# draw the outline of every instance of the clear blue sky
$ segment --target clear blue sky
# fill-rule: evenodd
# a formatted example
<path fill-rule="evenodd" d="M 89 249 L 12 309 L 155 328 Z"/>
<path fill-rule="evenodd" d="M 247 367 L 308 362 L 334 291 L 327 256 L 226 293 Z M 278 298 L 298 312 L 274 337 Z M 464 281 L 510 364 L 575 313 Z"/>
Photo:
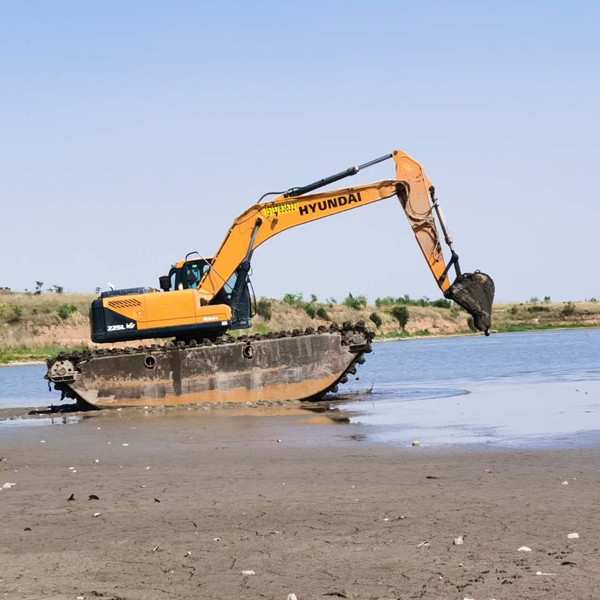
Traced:
<path fill-rule="evenodd" d="M 74 291 L 90 291 L 111 281 L 119 287 L 157 285 L 158 277 L 191 249 L 209 255 L 216 250 L 232 220 L 264 192 L 298 186 L 399 148 L 418 158 L 435 184 L 465 270 L 482 269 L 495 277 L 499 301 L 518 301 L 547 294 L 558 300 L 600 297 L 597 275 L 599 204 L 600 11 L 598 2 L 502 1 L 258 2 L 142 1 L 54 1 L 0 2 L 0 287 L 32 288 L 36 279 Z M 264 245 L 255 253 L 253 280 L 257 294 L 278 297 L 291 290 L 341 298 L 344 294 L 439 296 L 396 199 L 287 232 Z M 392 164 L 385 163 L 347 181 L 357 183 L 393 177 Z"/>

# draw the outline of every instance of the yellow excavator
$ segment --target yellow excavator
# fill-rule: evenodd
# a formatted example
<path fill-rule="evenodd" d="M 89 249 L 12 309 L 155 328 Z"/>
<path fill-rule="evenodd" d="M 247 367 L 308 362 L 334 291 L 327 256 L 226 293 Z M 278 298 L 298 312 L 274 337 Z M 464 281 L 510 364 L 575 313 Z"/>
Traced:
<path fill-rule="evenodd" d="M 161 294 L 150 288 L 135 288 L 105 292 L 93 303 L 91 312 L 92 342 L 101 343 L 152 338 L 176 337 L 183 340 L 208 338 L 213 339 L 229 330 L 250 327 L 251 306 L 248 279 L 252 255 L 256 248 L 273 236 L 291 228 L 396 196 L 404 209 L 422 252 L 440 289 L 449 297 L 455 296 L 448 278 L 448 269 L 454 265 L 458 277 L 462 280 L 458 259 L 453 247 L 435 191 L 419 163 L 400 150 L 308 185 L 291 189 L 270 202 L 258 202 L 235 220 L 214 258 L 204 258 L 198 254 L 192 259 L 188 256 L 173 267 L 169 275 L 160 278 Z M 388 159 L 393 159 L 396 166 L 396 179 L 315 194 L 306 194 Z M 489 328 L 489 308 L 466 306 L 466 310 L 473 311 L 476 327 L 487 332 Z M 450 261 L 446 267 L 434 219 L 435 211 L 451 253 Z M 460 305 L 463 299 L 460 295 L 456 300 Z"/>
<path fill-rule="evenodd" d="M 268 193 L 235 220 L 214 257 L 204 257 L 195 251 L 173 266 L 169 274 L 158 278 L 161 291 L 151 288 L 133 288 L 103 292 L 90 306 L 91 340 L 100 344 L 144 339 L 175 338 L 175 345 L 117 349 L 61 356 L 49 362 L 47 376 L 64 395 L 97 406 L 118 406 L 209 402 L 318 399 L 344 381 L 370 349 L 371 336 L 363 324 L 325 327 L 275 335 L 234 338 L 224 335 L 230 330 L 250 328 L 252 311 L 249 275 L 253 253 L 264 241 L 288 229 L 394 197 L 399 200 L 440 291 L 471 313 L 475 327 L 489 335 L 494 286 L 490 277 L 482 272 L 462 273 L 435 190 L 420 164 L 402 151 L 396 151 L 307 185 L 288 189 L 269 202 L 264 200 Z M 312 192 L 387 160 L 394 160 L 395 179 L 318 193 Z M 436 216 L 451 256 L 446 265 L 436 224 Z M 451 285 L 448 272 L 454 267 L 456 279 Z"/>

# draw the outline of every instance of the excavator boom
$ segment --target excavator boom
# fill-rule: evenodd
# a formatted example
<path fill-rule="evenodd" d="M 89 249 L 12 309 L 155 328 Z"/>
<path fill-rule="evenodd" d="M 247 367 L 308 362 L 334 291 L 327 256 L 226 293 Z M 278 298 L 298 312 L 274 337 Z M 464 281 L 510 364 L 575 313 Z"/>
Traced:
<path fill-rule="evenodd" d="M 197 290 L 202 303 L 209 304 L 234 272 L 245 263 L 248 271 L 250 260 L 255 249 L 270 238 L 285 230 L 395 196 L 399 199 L 424 257 L 441 291 L 466 309 L 474 317 L 475 325 L 488 334 L 491 323 L 491 306 L 494 291 L 492 279 L 487 276 L 474 278 L 461 273 L 458 259 L 433 187 L 420 164 L 402 151 L 396 150 L 389 154 L 360 166 L 351 168 L 303 187 L 292 188 L 272 201 L 255 204 L 236 219 L 227 234 L 212 263 L 202 279 Z M 395 162 L 396 179 L 306 195 L 309 192 L 355 174 L 361 170 L 391 158 Z M 446 265 L 434 216 L 434 210 L 438 218 L 446 241 L 451 251 L 451 260 Z M 451 266 L 455 267 L 457 278 L 462 282 L 460 295 L 450 284 L 448 272 Z"/>

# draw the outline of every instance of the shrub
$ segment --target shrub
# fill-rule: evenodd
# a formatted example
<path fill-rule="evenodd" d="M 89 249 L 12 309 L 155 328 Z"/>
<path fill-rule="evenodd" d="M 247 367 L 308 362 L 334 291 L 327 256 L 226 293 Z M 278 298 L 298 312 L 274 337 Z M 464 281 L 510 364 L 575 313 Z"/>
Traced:
<path fill-rule="evenodd" d="M 64 288 L 63 286 L 53 285 L 52 288 L 55 294 L 63 294 L 64 292 Z"/>
<path fill-rule="evenodd" d="M 309 303 L 305 303 L 303 307 L 307 315 L 313 320 L 316 316 L 316 310 L 314 305 Z"/>
<path fill-rule="evenodd" d="M 57 311 L 58 316 L 65 321 L 72 314 L 79 311 L 75 305 L 66 303 L 63 303 L 58 306 Z"/>
<path fill-rule="evenodd" d="M 363 295 L 358 295 L 360 296 L 356 296 L 355 299 L 359 304 L 359 305 L 363 307 L 363 308 L 367 306 L 368 301 L 367 297 Z"/>
<path fill-rule="evenodd" d="M 283 302 L 289 305 L 294 306 L 298 306 L 303 300 L 303 295 L 300 293 L 296 294 L 292 293 L 286 293 L 283 297 Z"/>
<path fill-rule="evenodd" d="M 398 321 L 400 326 L 403 331 L 409 319 L 409 312 L 407 307 L 403 305 L 398 306 L 394 306 L 390 311 L 393 317 Z"/>
<path fill-rule="evenodd" d="M 388 297 L 380 298 L 378 297 L 375 301 L 376 306 L 379 308 L 386 306 L 390 306 L 396 303 L 396 299 L 395 298 L 391 296 L 386 296 Z"/>
<path fill-rule="evenodd" d="M 545 306 L 538 305 L 534 305 L 527 308 L 527 311 L 531 313 L 542 312 L 550 312 L 550 308 Z"/>
<path fill-rule="evenodd" d="M 330 308 L 333 308 L 334 305 L 337 304 L 337 300 L 333 297 L 332 297 L 325 299 L 326 305 L 327 303 Z"/>
<path fill-rule="evenodd" d="M 348 307 L 356 310 L 360 310 L 362 308 L 366 307 L 367 303 L 367 298 L 364 296 L 353 296 L 350 292 L 347 297 L 344 299 L 343 304 Z"/>
<path fill-rule="evenodd" d="M 593 298 L 590 298 L 589 302 L 594 303 L 598 302 L 598 301 L 595 297 L 591 297 Z"/>
<path fill-rule="evenodd" d="M 8 323 L 16 323 L 22 320 L 23 315 L 23 311 L 22 307 L 16 304 L 12 303 L 7 303 L 3 304 L 0 304 L 0 317 L 4 319 Z"/>
<path fill-rule="evenodd" d="M 262 296 L 257 303 L 256 311 L 259 316 L 268 321 L 272 318 L 272 304 L 270 300 Z"/>
<path fill-rule="evenodd" d="M 34 294 L 37 295 L 41 295 L 43 286 L 44 285 L 43 281 L 36 281 L 35 284 L 35 290 Z"/>
<path fill-rule="evenodd" d="M 434 307 L 441 308 L 450 309 L 452 304 L 450 300 L 443 298 L 430 302 L 430 305 Z"/>
<path fill-rule="evenodd" d="M 448 309 L 452 308 L 452 303 L 450 300 L 443 298 L 431 301 L 426 295 L 419 299 L 412 299 L 407 293 L 406 295 L 397 297 L 389 296 L 382 298 L 377 298 L 375 301 L 375 305 L 379 308 L 396 305 L 397 304 L 411 306 L 420 306 L 424 307 L 429 306 Z"/>
<path fill-rule="evenodd" d="M 545 302 L 543 303 L 550 303 L 551 301 L 551 297 L 549 296 L 545 296 L 543 301 Z"/>
<path fill-rule="evenodd" d="M 561 310 L 561 315 L 566 317 L 574 315 L 576 308 L 572 301 L 568 301 L 570 302 L 565 303 L 562 309 Z"/>
<path fill-rule="evenodd" d="M 507 311 L 512 315 L 516 315 L 518 312 L 518 307 L 514 305 Z"/>
<path fill-rule="evenodd" d="M 539 298 L 537 297 L 532 297 L 529 301 L 530 303 L 535 304 L 539 302 Z"/>
<path fill-rule="evenodd" d="M 382 321 L 381 316 L 374 312 L 370 314 L 369 318 L 375 325 L 377 329 L 379 329 L 382 323 Z"/>
<path fill-rule="evenodd" d="M 324 306 L 323 307 L 322 305 L 317 308 L 316 312 L 316 316 L 321 319 L 327 321 L 331 320 Z"/>

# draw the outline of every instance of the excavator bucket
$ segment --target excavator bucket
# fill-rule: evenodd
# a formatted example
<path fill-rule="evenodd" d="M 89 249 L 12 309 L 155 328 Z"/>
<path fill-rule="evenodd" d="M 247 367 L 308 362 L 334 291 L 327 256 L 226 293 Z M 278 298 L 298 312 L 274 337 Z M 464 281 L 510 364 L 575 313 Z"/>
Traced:
<path fill-rule="evenodd" d="M 465 273 L 459 276 L 445 293 L 445 297 L 452 300 L 465 309 L 473 318 L 475 327 L 487 335 L 490 334 L 492 305 L 494 296 L 495 288 L 494 282 L 490 276 L 477 270 L 475 273 Z"/>

